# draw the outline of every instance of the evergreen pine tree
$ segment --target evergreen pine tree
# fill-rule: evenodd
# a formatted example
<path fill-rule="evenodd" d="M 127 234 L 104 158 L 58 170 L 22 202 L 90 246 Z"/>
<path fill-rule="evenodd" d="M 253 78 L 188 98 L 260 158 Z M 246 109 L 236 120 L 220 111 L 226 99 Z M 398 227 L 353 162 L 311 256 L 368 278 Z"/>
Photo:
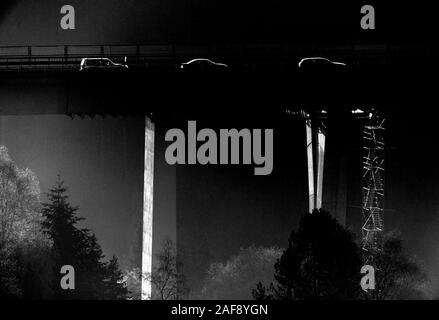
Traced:
<path fill-rule="evenodd" d="M 275 265 L 275 275 L 276 284 L 266 288 L 260 283 L 253 292 L 254 299 L 267 299 L 286 300 L 290 299 L 307 300 L 340 299 L 354 299 L 359 297 L 360 291 L 359 283 L 361 276 L 360 271 L 362 264 L 361 255 L 353 234 L 342 226 L 327 212 L 323 210 L 314 210 L 312 214 L 307 213 L 302 217 L 297 231 L 292 231 L 287 247 Z"/>
<path fill-rule="evenodd" d="M 66 194 L 67 189 L 63 186 L 63 182 L 58 179 L 54 187 L 47 193 L 48 202 L 43 204 L 43 215 L 45 220 L 41 223 L 46 233 L 52 241 L 52 247 L 55 263 L 53 273 L 52 285 L 55 298 L 64 299 L 74 298 L 77 296 L 75 291 L 66 290 L 62 290 L 59 284 L 59 276 L 62 265 L 71 265 L 78 271 L 78 253 L 82 244 L 82 232 L 75 226 L 82 219 L 76 215 L 78 208 L 71 206 L 68 202 L 68 197 Z"/>
<path fill-rule="evenodd" d="M 104 281 L 104 298 L 111 300 L 117 300 L 126 299 L 129 293 L 126 284 L 123 273 L 120 269 L 117 258 L 114 255 L 111 260 L 106 264 L 106 277 Z"/>
<path fill-rule="evenodd" d="M 67 191 L 59 178 L 55 185 L 48 193 L 48 202 L 43 204 L 43 214 L 45 219 L 42 224 L 45 231 L 53 243 L 53 253 L 55 262 L 55 266 L 53 276 L 53 289 L 56 299 L 106 299 L 108 294 L 109 288 L 117 294 L 110 297 L 120 299 L 124 298 L 122 287 L 118 291 L 121 274 L 116 260 L 112 259 L 108 264 L 103 261 L 104 255 L 95 235 L 91 230 L 84 228 L 79 228 L 78 223 L 84 219 L 77 215 L 78 208 L 71 206 L 68 200 Z M 63 290 L 60 286 L 60 270 L 63 265 L 70 265 L 74 267 L 75 271 L 75 290 Z"/>

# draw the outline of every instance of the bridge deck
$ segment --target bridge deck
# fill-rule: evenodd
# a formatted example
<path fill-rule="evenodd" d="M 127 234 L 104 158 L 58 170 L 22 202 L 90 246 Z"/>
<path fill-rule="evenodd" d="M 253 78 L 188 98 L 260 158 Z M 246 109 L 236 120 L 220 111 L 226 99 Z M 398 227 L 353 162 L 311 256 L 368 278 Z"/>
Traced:
<path fill-rule="evenodd" d="M 240 45 L 166 46 L 70 46 L 0 47 L 0 114 L 45 114 L 50 113 L 73 114 L 158 114 L 179 113 L 189 117 L 193 114 L 210 116 L 247 114 L 256 112 L 269 113 L 283 113 L 286 109 L 307 107 L 347 109 L 365 104 L 379 106 L 388 111 L 402 112 L 404 106 L 428 113 L 435 111 L 436 107 L 430 103 L 436 99 L 434 83 L 430 79 L 435 78 L 439 66 L 434 47 L 425 46 L 353 45 L 348 46 L 284 45 Z M 350 67 L 348 73 L 335 77 L 307 77 L 298 73 L 297 63 L 301 57 L 315 55 L 334 57 L 347 62 Z M 202 55 L 230 63 L 230 71 L 222 74 L 190 74 L 178 72 L 178 64 L 187 59 Z M 126 72 L 105 70 L 101 72 L 79 72 L 79 61 L 82 57 L 105 56 L 117 60 L 127 56 L 130 69 Z"/>
<path fill-rule="evenodd" d="M 144 68 L 151 65 L 172 65 L 196 57 L 206 57 L 223 61 L 233 65 L 251 65 L 255 67 L 268 64 L 272 67 L 282 66 L 282 64 L 295 64 L 302 58 L 308 56 L 324 56 L 344 61 L 352 65 L 391 63 L 395 61 L 415 61 L 426 60 L 436 64 L 439 51 L 434 45 L 420 44 L 392 44 L 375 42 L 373 43 L 352 43 L 336 44 L 314 43 L 287 44 L 283 43 L 259 44 L 227 44 L 181 45 L 79 45 L 57 46 L 0 46 L 0 71 L 17 70 L 75 69 L 79 67 L 80 60 L 85 57 L 108 57 L 117 61 L 121 61 L 126 57 L 129 65 Z"/>

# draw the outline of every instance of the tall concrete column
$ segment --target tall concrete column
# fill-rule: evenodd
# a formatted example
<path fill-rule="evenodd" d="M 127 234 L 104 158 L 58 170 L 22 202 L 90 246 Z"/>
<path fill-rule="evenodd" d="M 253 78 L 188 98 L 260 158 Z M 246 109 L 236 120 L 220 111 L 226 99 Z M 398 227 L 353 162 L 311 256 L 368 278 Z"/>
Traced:
<path fill-rule="evenodd" d="M 143 301 L 151 298 L 151 283 L 145 275 L 151 275 L 152 269 L 152 259 L 153 229 L 153 204 L 154 170 L 154 147 L 155 129 L 154 125 L 148 117 L 145 118 L 145 141 L 144 164 L 143 216 L 143 226 L 142 249 L 142 270 L 141 297 Z"/>
<path fill-rule="evenodd" d="M 306 119 L 305 123 L 306 125 L 307 151 L 308 179 L 309 205 L 309 211 L 310 213 L 315 209 L 319 209 L 322 207 L 323 191 L 323 181 L 325 150 L 325 134 L 320 121 Z"/>

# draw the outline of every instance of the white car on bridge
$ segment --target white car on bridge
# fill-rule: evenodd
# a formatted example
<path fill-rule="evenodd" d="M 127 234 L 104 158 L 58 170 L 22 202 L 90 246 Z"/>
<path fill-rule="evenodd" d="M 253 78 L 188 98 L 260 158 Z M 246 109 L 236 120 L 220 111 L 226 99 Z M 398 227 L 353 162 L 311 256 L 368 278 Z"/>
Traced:
<path fill-rule="evenodd" d="M 106 58 L 84 58 L 81 60 L 80 67 L 80 71 L 89 70 L 105 70 L 109 69 L 124 70 L 128 69 L 128 65 L 124 63 L 116 63 L 111 60 L 112 59 Z"/>
<path fill-rule="evenodd" d="M 203 58 L 197 58 L 181 64 L 180 67 L 181 70 L 194 71 L 223 71 L 228 69 L 228 65 L 221 63 L 215 62 L 209 59 Z"/>

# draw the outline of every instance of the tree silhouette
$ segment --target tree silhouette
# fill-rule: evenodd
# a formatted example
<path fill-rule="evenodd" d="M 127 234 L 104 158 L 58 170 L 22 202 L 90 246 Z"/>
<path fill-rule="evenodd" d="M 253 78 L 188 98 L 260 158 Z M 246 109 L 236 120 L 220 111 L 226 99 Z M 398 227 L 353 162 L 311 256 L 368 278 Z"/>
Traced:
<path fill-rule="evenodd" d="M 359 284 L 362 261 L 359 249 L 354 240 L 353 234 L 340 225 L 329 213 L 323 210 L 315 210 L 311 213 L 307 213 L 302 217 L 297 231 L 292 232 L 288 242 L 288 246 L 275 265 L 275 273 L 276 285 L 272 284 L 267 288 L 260 283 L 253 292 L 253 298 L 258 299 L 354 299 L 358 297 L 360 288 Z"/>
<path fill-rule="evenodd" d="M 275 262 L 281 256 L 282 250 L 276 247 L 261 247 L 251 246 L 249 247 L 240 249 L 239 253 L 233 256 L 223 263 L 212 263 L 209 268 L 206 275 L 201 292 L 195 296 L 198 299 L 231 300 L 236 300 L 251 299 L 252 289 L 256 284 L 258 279 L 263 284 L 270 284 L 274 279 L 272 270 Z"/>
<path fill-rule="evenodd" d="M 5 245 L 0 243 L 0 298 L 17 299 L 22 295 L 22 290 L 19 284 L 19 279 L 16 271 L 19 266 L 17 260 L 11 247 Z"/>
<path fill-rule="evenodd" d="M 50 289 L 46 282 L 49 272 L 51 261 L 49 253 L 50 243 L 43 233 L 40 224 L 43 218 L 41 214 L 39 201 L 40 193 L 39 183 L 34 173 L 30 170 L 17 167 L 11 158 L 5 146 L 0 146 L 0 297 L 33 299 L 34 298 L 44 298 L 50 295 Z"/>
<path fill-rule="evenodd" d="M 382 250 L 376 254 L 373 261 L 373 265 L 375 269 L 376 287 L 367 298 L 376 300 L 405 299 L 424 299 L 428 298 L 428 284 L 427 277 L 420 263 L 416 258 L 409 255 L 404 251 L 402 240 L 397 237 L 394 233 L 390 233 L 384 236 Z"/>
<path fill-rule="evenodd" d="M 125 282 L 123 273 L 120 269 L 117 258 L 114 255 L 111 260 L 107 263 L 106 268 L 106 273 L 104 281 L 104 298 L 110 300 L 119 300 L 126 299 L 129 293 Z"/>
<path fill-rule="evenodd" d="M 55 263 L 53 274 L 52 284 L 56 299 L 112 299 L 114 298 L 123 299 L 127 297 L 123 295 L 123 290 L 114 290 L 119 287 L 120 272 L 117 260 L 113 259 L 108 263 L 103 262 L 104 255 L 95 235 L 91 230 L 84 228 L 79 228 L 78 223 L 84 219 L 77 215 L 78 208 L 70 205 L 66 193 L 67 189 L 63 186 L 63 182 L 59 178 L 54 187 L 50 189 L 47 195 L 48 202 L 43 204 L 43 214 L 45 218 L 42 224 L 46 233 L 52 241 L 52 247 Z M 75 271 L 75 290 L 63 290 L 59 284 L 60 278 L 59 273 L 63 265 L 70 265 L 74 267 Z"/>
<path fill-rule="evenodd" d="M 174 243 L 171 239 L 167 238 L 163 241 L 161 252 L 156 253 L 152 273 L 143 273 L 137 269 L 137 271 L 141 273 L 139 279 L 143 278 L 143 280 L 149 282 L 152 288 L 152 295 L 150 298 L 154 300 L 174 300 L 181 299 L 188 294 L 188 290 L 186 286 L 186 279 L 182 273 L 182 263 L 178 260 L 176 250 Z"/>

